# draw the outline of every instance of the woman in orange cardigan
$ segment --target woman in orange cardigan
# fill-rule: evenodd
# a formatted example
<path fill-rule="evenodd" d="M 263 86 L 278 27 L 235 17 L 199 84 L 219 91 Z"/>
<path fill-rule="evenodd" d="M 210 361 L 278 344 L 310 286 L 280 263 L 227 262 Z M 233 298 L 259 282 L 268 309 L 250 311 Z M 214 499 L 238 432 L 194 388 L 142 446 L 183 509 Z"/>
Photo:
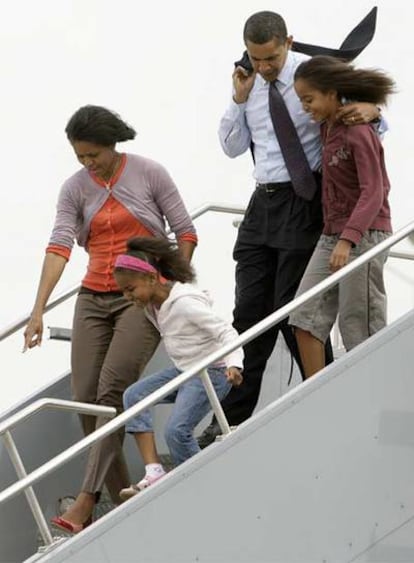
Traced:
<path fill-rule="evenodd" d="M 176 187 L 166 170 L 159 164 L 141 156 L 118 152 L 116 143 L 134 139 L 135 131 L 116 114 L 100 106 L 84 106 L 70 118 L 65 131 L 82 168 L 65 182 L 59 195 L 55 225 L 46 252 L 41 277 L 31 318 L 25 331 L 25 350 L 41 344 L 43 329 L 42 316 L 50 295 L 59 280 L 68 261 L 75 239 L 89 254 L 88 267 L 76 302 L 72 336 L 72 387 L 74 400 L 115 407 L 121 412 L 123 391 L 138 379 L 159 343 L 159 334 L 143 313 L 124 298 L 113 277 L 113 268 L 116 257 L 125 251 L 127 239 L 135 236 L 166 237 L 165 218 L 176 237 L 178 245 L 185 258 L 190 261 L 197 239 L 194 227 Z M 90 521 L 94 506 L 105 482 L 114 502 L 119 503 L 118 491 L 130 483 L 122 452 L 123 430 L 99 442 L 90 450 L 83 484 L 75 502 L 62 517 L 53 519 L 54 524 L 70 532 L 81 531 Z M 89 434 L 106 421 L 97 417 L 81 416 L 84 433 Z"/>

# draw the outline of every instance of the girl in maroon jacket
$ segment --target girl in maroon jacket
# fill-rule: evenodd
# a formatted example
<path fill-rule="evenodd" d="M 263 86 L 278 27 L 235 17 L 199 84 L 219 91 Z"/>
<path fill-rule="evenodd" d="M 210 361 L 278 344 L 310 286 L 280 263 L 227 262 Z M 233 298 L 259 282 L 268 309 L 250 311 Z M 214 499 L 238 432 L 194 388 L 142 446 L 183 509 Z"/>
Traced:
<path fill-rule="evenodd" d="M 323 146 L 322 171 L 322 192 L 324 229 L 303 277 L 297 295 L 303 293 L 388 236 L 392 229 L 388 196 L 390 186 L 384 162 L 383 146 L 373 125 L 355 122 L 353 126 L 347 126 L 337 119 L 337 113 L 344 103 L 355 99 L 382 105 L 394 90 L 394 81 L 381 71 L 356 69 L 350 64 L 328 56 L 316 56 L 298 67 L 295 74 L 295 88 L 305 111 L 310 113 L 315 121 L 321 122 L 321 131 Z M 311 376 L 325 366 L 324 345 L 338 314 L 340 329 L 345 348 L 349 350 L 386 325 L 386 296 L 383 277 L 383 268 L 386 256 L 381 254 L 333 288 L 309 301 L 290 316 L 290 324 L 296 327 L 295 332 L 306 377 Z"/>

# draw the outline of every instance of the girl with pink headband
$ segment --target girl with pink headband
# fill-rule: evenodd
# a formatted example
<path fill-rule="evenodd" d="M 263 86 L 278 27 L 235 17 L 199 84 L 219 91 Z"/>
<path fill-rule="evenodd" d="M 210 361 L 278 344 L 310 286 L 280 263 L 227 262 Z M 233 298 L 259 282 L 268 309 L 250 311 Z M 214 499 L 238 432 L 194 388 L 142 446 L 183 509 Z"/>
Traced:
<path fill-rule="evenodd" d="M 194 275 L 192 268 L 172 242 L 160 239 L 134 238 L 127 242 L 127 253 L 117 257 L 114 272 L 115 278 L 126 299 L 143 308 L 147 317 L 160 332 L 173 366 L 138 381 L 126 389 L 123 398 L 125 410 L 131 407 L 193 365 L 195 361 L 212 353 L 238 336 L 236 331 L 213 312 L 209 297 L 193 285 Z M 174 465 L 178 465 L 201 450 L 193 434 L 194 429 L 211 408 L 206 392 L 199 377 L 194 377 L 161 402 L 174 403 L 173 409 L 165 430 L 165 437 Z M 126 432 L 133 434 L 145 465 L 145 476 L 137 483 L 120 491 L 120 498 L 126 500 L 163 477 L 166 472 L 160 461 L 155 444 L 151 409 L 140 413 L 126 424 Z M 209 367 L 208 372 L 219 399 L 224 399 L 232 385 L 240 385 L 242 378 L 241 371 L 243 352 L 241 347 Z"/>

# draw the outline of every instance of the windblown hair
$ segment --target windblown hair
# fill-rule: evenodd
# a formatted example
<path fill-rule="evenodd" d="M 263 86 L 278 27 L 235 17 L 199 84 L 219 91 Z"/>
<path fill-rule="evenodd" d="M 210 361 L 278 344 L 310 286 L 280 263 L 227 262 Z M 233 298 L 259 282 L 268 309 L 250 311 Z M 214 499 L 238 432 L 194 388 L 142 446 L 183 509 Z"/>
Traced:
<path fill-rule="evenodd" d="M 287 36 L 287 29 L 284 19 L 277 13 L 269 11 L 262 11 L 254 14 L 248 18 L 244 26 L 243 37 L 245 43 L 249 41 L 255 44 L 263 44 L 276 39 L 281 43 L 285 43 Z"/>
<path fill-rule="evenodd" d="M 126 254 L 132 256 L 139 258 L 151 264 L 162 276 L 171 281 L 190 282 L 195 279 L 195 274 L 190 264 L 188 263 L 175 243 L 169 240 L 149 237 L 136 237 L 128 240 Z M 115 268 L 115 271 L 125 271 L 125 268 Z"/>
<path fill-rule="evenodd" d="M 100 106 L 86 105 L 77 110 L 70 119 L 65 129 L 68 138 L 71 142 L 76 141 L 84 141 L 107 147 L 115 145 L 116 143 L 134 139 L 136 135 L 135 130 L 122 120 L 118 114 Z"/>
<path fill-rule="evenodd" d="M 297 67 L 294 78 L 295 81 L 299 79 L 306 81 L 311 87 L 324 93 L 332 90 L 336 91 L 339 99 L 343 98 L 376 104 L 385 104 L 389 96 L 395 92 L 395 81 L 384 72 L 376 69 L 356 69 L 351 63 L 329 56 L 318 55 L 302 63 Z"/>

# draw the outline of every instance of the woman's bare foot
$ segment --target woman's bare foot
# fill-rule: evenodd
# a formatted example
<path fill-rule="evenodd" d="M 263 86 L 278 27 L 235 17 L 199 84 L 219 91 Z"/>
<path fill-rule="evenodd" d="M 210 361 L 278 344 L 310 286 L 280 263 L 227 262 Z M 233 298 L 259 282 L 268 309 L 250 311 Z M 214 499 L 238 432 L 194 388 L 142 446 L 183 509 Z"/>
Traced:
<path fill-rule="evenodd" d="M 92 515 L 95 504 L 95 494 L 91 493 L 81 492 L 77 497 L 75 501 L 68 509 L 65 513 L 61 515 L 61 518 L 69 522 L 77 525 L 81 525 L 85 524 Z"/>

